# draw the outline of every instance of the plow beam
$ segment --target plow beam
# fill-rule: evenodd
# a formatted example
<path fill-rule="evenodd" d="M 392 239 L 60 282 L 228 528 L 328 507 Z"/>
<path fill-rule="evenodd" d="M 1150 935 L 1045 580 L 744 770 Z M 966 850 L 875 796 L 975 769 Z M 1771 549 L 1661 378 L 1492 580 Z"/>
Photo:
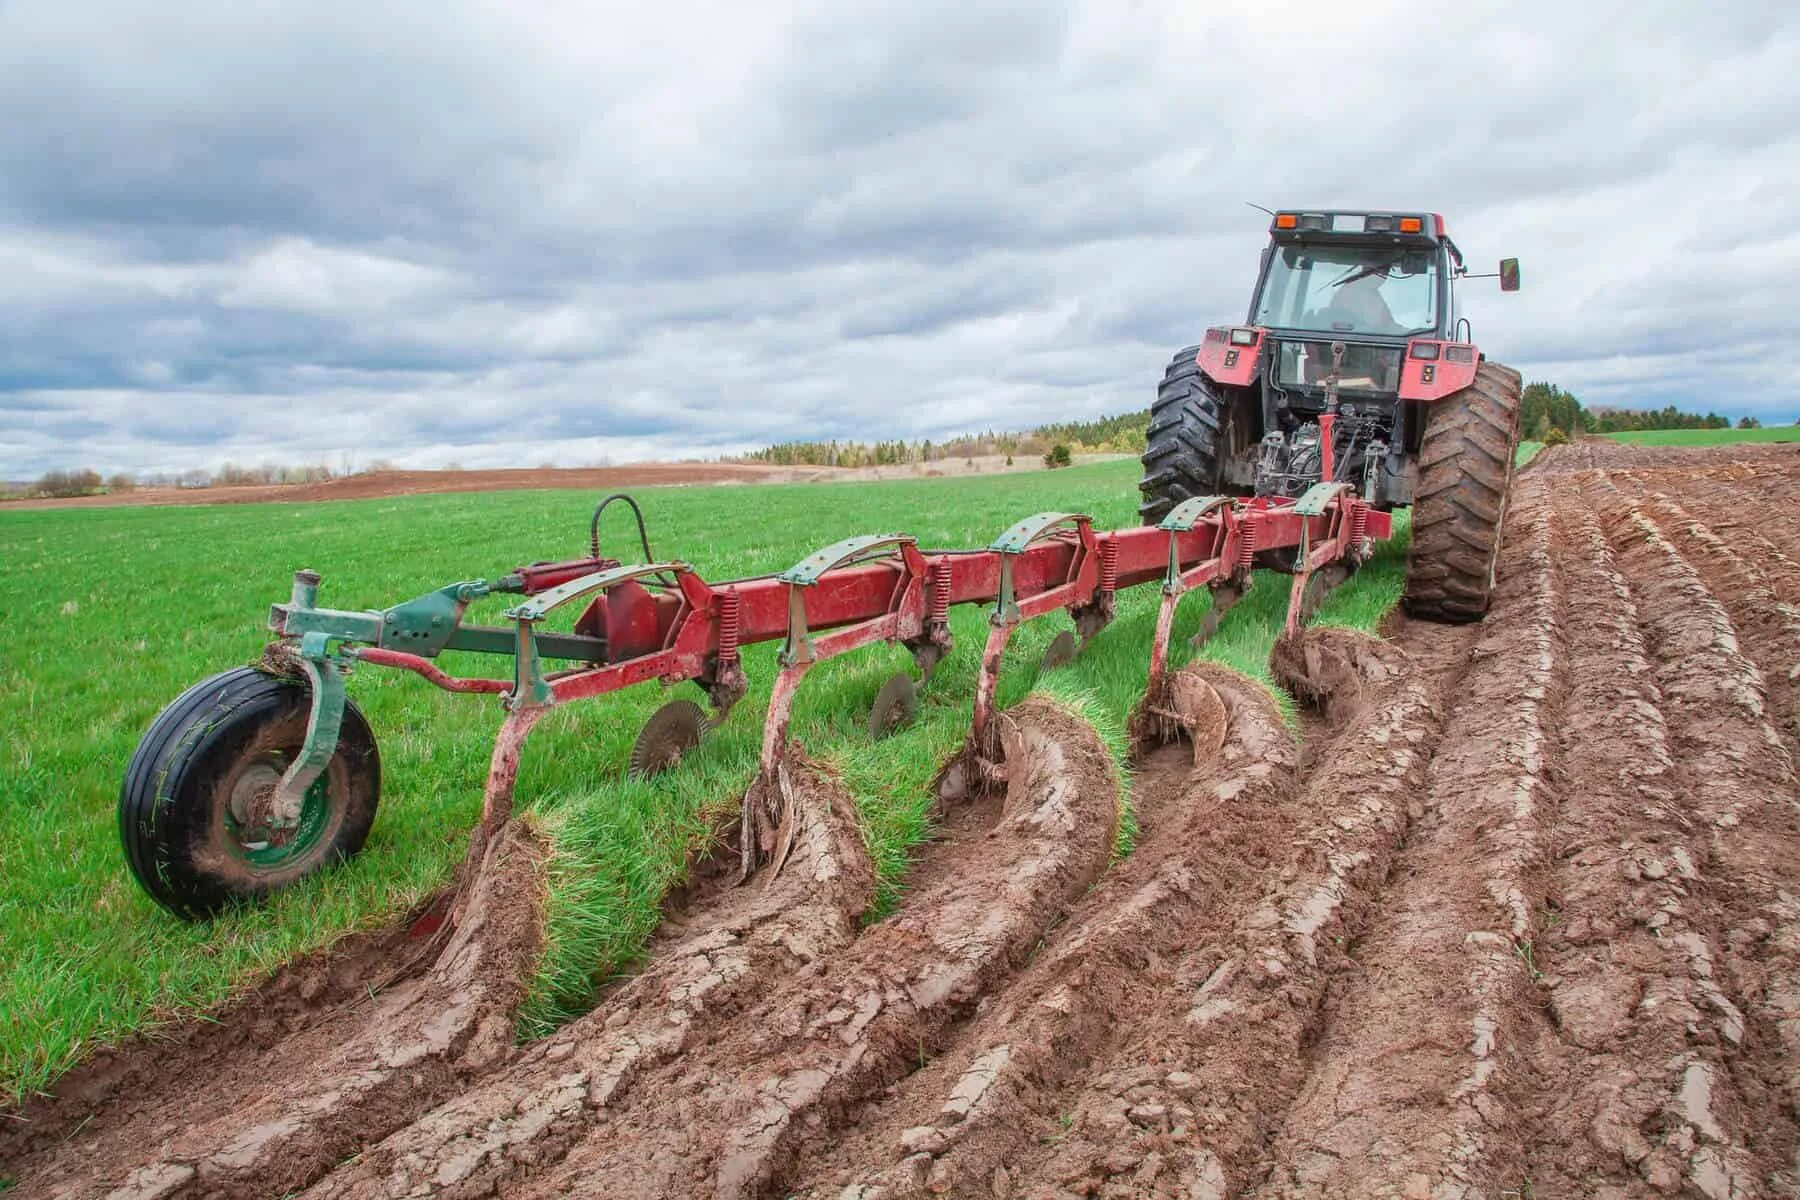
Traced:
<path fill-rule="evenodd" d="M 516 623 L 515 687 L 508 697 L 509 707 L 546 707 L 558 701 L 543 669 L 534 627 L 554 610 L 570 602 L 643 578 L 674 574 L 677 578 L 694 576 L 691 567 L 678 561 L 660 563 L 624 565 L 578 577 L 542 592 L 505 611 L 502 616 Z"/>
<path fill-rule="evenodd" d="M 791 839 L 791 797 L 783 762 L 794 699 L 803 677 L 816 663 L 878 642 L 917 642 L 925 631 L 927 563 L 910 534 L 884 534 L 849 538 L 821 549 L 773 578 L 786 592 L 788 621 L 785 641 L 778 657 L 780 670 L 773 685 L 764 724 L 758 774 L 742 806 L 740 833 L 741 878 L 747 878 L 759 860 L 768 861 L 778 873 Z M 836 570 L 879 561 L 892 572 L 885 608 L 877 615 L 838 626 L 827 633 L 815 634 L 809 622 L 806 597 Z M 823 620 L 841 618 L 829 595 L 818 605 Z"/>
<path fill-rule="evenodd" d="M 1354 497 L 1354 487 L 1349 483 L 1324 482 L 1311 486 L 1292 507 L 1301 521 L 1284 632 L 1292 636 L 1306 619 L 1313 615 L 1331 589 L 1342 583 L 1366 556 L 1365 517 L 1367 506 Z M 1323 518 L 1323 528 L 1314 534 L 1318 519 Z"/>
<path fill-rule="evenodd" d="M 1249 586 L 1250 573 L 1247 564 L 1240 559 L 1239 546 L 1243 536 L 1239 512 L 1232 497 L 1214 495 L 1192 498 L 1174 507 L 1157 526 L 1168 533 L 1168 562 L 1150 658 L 1149 689 L 1153 696 L 1160 693 L 1168 662 L 1168 646 L 1178 602 L 1183 594 L 1198 586 L 1215 588 L 1215 610 L 1221 611 L 1220 602 L 1227 593 L 1231 598 L 1226 607 Z M 1182 536 L 1192 534 L 1201 524 L 1210 534 L 1209 554 L 1185 568 L 1181 554 Z"/>
<path fill-rule="evenodd" d="M 1076 611 L 1097 600 L 1101 591 L 1101 550 L 1088 515 L 1047 511 L 1025 519 L 1006 529 L 987 549 L 999 557 L 999 581 L 976 689 L 971 736 L 978 763 L 985 773 L 998 772 L 1001 748 L 991 728 L 1001 657 L 1013 631 L 1023 622 L 1063 607 Z M 1022 599 L 1017 589 L 1016 566 L 1019 559 L 1039 544 L 1054 540 L 1072 543 L 1075 549 L 1062 580 Z"/>

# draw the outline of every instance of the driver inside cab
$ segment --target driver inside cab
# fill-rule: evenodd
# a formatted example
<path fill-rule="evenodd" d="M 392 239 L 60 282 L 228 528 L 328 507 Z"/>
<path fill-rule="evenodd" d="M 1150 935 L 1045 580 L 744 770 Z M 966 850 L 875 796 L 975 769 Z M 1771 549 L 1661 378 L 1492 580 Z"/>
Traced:
<path fill-rule="evenodd" d="M 1407 332 L 1396 319 L 1381 292 L 1381 286 L 1389 280 L 1385 272 L 1375 271 L 1347 281 L 1338 288 L 1324 314 L 1333 331 L 1384 334 L 1397 334 Z"/>

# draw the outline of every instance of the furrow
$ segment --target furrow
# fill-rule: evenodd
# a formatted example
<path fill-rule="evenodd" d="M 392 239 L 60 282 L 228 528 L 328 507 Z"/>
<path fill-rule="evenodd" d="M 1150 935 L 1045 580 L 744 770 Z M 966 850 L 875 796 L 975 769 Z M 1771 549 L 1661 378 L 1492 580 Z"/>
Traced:
<path fill-rule="evenodd" d="M 1800 610 L 1782 598 L 1765 570 L 1739 556 L 1723 539 L 1663 494 L 1655 493 L 1645 503 L 1645 510 L 1694 556 L 1689 560 L 1727 611 L 1742 641 L 1741 648 L 1761 672 L 1775 708 L 1775 724 L 1790 738 L 1800 737 Z M 1783 589 L 1788 596 L 1797 592 Z"/>
<path fill-rule="evenodd" d="M 1019 1194 L 1172 1195 L 1219 1197 L 1239 1194 L 1260 1176 L 1266 1131 L 1302 1085 L 1329 986 L 1336 975 L 1357 969 L 1345 952 L 1368 921 L 1417 816 L 1416 792 L 1424 776 L 1452 675 L 1470 640 L 1465 631 L 1431 628 L 1407 671 L 1372 688 L 1293 800 L 1297 831 L 1251 893 L 1255 901 L 1221 930 L 1202 929 L 1167 971 L 1174 985 L 1132 1012 L 1139 1015 L 1069 1103 L 1064 1120 L 1042 1130 L 1046 1151 L 1017 1168 Z"/>
<path fill-rule="evenodd" d="M 1742 462 L 1697 470 L 1644 470 L 1610 473 L 1604 481 L 1644 496 L 1660 493 L 1678 498 L 1682 505 L 1700 513 L 1709 524 L 1744 535 L 1774 552 L 1768 562 L 1789 574 L 1800 559 L 1800 531 L 1795 528 L 1792 505 L 1799 490 L 1792 470 L 1776 471 L 1755 462 Z"/>
<path fill-rule="evenodd" d="M 591 1127 L 563 1162 L 516 1191 L 520 1195 L 564 1195 L 605 1179 L 607 1194 L 622 1197 L 753 1196 L 773 1190 L 804 1158 L 835 1141 L 843 1118 L 918 1065 L 927 1048 L 1019 967 L 1045 932 L 1095 881 L 1110 857 L 1118 809 L 1118 786 L 1105 750 L 1090 726 L 1052 702 L 1032 698 L 1006 714 L 1000 725 L 1010 777 L 1003 813 L 986 840 L 969 843 L 968 869 L 923 891 L 901 914 L 870 929 L 845 952 L 817 964 L 637 1091 L 634 1104 Z"/>
<path fill-rule="evenodd" d="M 856 1131 L 807 1167 L 792 1190 L 809 1196 L 963 1194 L 1010 1189 L 1014 1173 L 1060 1128 L 1059 1119 L 1096 1067 L 1141 1029 L 1118 1018 L 1123 1013 L 1179 1018 L 1194 984 L 1174 971 L 1186 947 L 1224 934 L 1257 898 L 1257 881 L 1278 864 L 1301 822 L 1290 792 L 1298 751 L 1265 687 L 1216 665 L 1196 664 L 1175 677 L 1174 694 L 1198 682 L 1224 699 L 1225 738 L 1213 761 L 1202 764 L 1182 795 L 1160 807 L 1161 817 L 1126 861 L 1116 866 L 1048 939 L 1030 966 L 927 1067 L 904 1079 L 893 1095 L 860 1116 Z"/>
<path fill-rule="evenodd" d="M 1800 495 L 1800 480 L 1789 474 L 1756 474 L 1753 485 L 1745 486 L 1742 474 L 1722 477 L 1719 472 L 1659 472 L 1635 471 L 1610 473 L 1591 480 L 1588 487 L 1598 486 L 1641 501 L 1652 497 L 1680 508 L 1680 520 L 1697 520 L 1732 547 L 1739 557 L 1748 559 L 1785 602 L 1800 600 L 1800 564 L 1769 539 L 1771 534 L 1781 535 L 1791 523 L 1782 519 L 1788 505 Z"/>
<path fill-rule="evenodd" d="M 700 1045 L 791 977 L 852 943 L 875 890 L 851 799 L 811 766 L 796 760 L 789 774 L 795 802 L 796 845 L 779 876 L 720 893 L 690 913 L 682 932 L 666 933 L 645 969 L 601 1007 L 536 1045 L 517 1062 L 375 1145 L 316 1186 L 312 1195 L 336 1197 L 485 1195 L 561 1157 L 601 1112 L 627 1104 L 639 1080 Z"/>
<path fill-rule="evenodd" d="M 1705 837 L 1703 873 L 1718 882 L 1708 891 L 1726 930 L 1722 985 L 1746 1015 L 1746 1045 L 1757 1049 L 1731 1060 L 1738 1090 L 1752 1111 L 1780 1116 L 1764 1122 L 1755 1152 L 1760 1169 L 1771 1173 L 1800 1164 L 1800 1134 L 1793 1114 L 1800 1095 L 1800 845 L 1800 794 L 1793 759 L 1770 720 L 1765 680 L 1742 651 L 1737 631 L 1718 599 L 1657 523 L 1640 505 L 1600 486 L 1588 493 L 1606 512 L 1603 524 L 1622 571 L 1636 595 L 1647 646 L 1655 661 L 1679 781 Z"/>
<path fill-rule="evenodd" d="M 539 845 L 516 827 L 491 845 L 469 890 L 463 920 L 430 967 L 365 998 L 224 1069 L 173 1079 L 177 1092 L 146 1118 L 86 1140 L 75 1134 L 54 1160 L 21 1175 L 17 1196 L 108 1197 L 118 1200 L 153 1200 L 181 1196 L 234 1197 L 279 1196 L 303 1185 L 359 1148 L 365 1139 L 398 1128 L 504 1058 L 512 1046 L 513 1020 L 539 941 Z"/>
<path fill-rule="evenodd" d="M 1539 1057 L 1531 1143 L 1524 1179 L 1545 1195 L 1579 1194 L 1599 1188 L 1678 1190 L 1688 1177 L 1707 1195 L 1730 1195 L 1729 1179 L 1748 1175 L 1742 1110 L 1724 1063 L 1744 1042 L 1744 1018 L 1716 981 L 1722 942 L 1705 899 L 1704 853 L 1696 848 L 1661 710 L 1663 699 L 1639 631 L 1639 610 L 1595 516 L 1581 503 L 1561 502 L 1553 521 L 1567 603 L 1564 630 L 1572 661 L 1560 740 L 1565 780 L 1537 959 L 1556 1032 Z"/>
<path fill-rule="evenodd" d="M 1458 687 L 1461 699 L 1432 760 L 1421 803 L 1425 813 L 1376 915 L 1373 928 L 1353 955 L 1360 971 L 1344 978 L 1322 1036 L 1310 1051 L 1313 1070 L 1276 1139 L 1262 1195 L 1303 1197 L 1383 1194 L 1467 1198 L 1493 1196 L 1519 1175 L 1523 1159 L 1517 1112 L 1525 1058 L 1535 1037 L 1533 875 L 1543 859 L 1544 831 L 1554 816 L 1550 733 L 1561 705 L 1560 594 L 1554 575 L 1545 488 L 1529 476 L 1517 485 L 1501 589 Z"/>

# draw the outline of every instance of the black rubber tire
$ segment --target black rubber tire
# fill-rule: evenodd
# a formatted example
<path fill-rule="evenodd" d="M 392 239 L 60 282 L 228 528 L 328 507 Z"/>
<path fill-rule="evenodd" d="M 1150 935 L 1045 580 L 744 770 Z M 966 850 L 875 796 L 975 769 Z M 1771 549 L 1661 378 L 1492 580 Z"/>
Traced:
<path fill-rule="evenodd" d="M 256 867 L 230 851 L 231 837 L 224 824 L 227 786 L 236 767 L 257 751 L 295 752 L 303 740 L 310 707 L 309 689 L 303 680 L 274 676 L 249 666 L 214 675 L 192 686 L 159 714 L 139 743 L 124 774 L 119 803 L 120 834 L 128 865 L 139 884 L 159 904 L 184 920 L 205 919 L 236 903 L 258 901 L 304 876 L 354 856 L 362 848 L 374 820 L 379 799 L 380 765 L 375 739 L 359 709 L 347 700 L 337 750 L 326 769 L 326 823 L 311 850 L 273 869 Z"/>
<path fill-rule="evenodd" d="M 1465 623 L 1481 619 L 1491 601 L 1517 442 L 1521 376 L 1510 368 L 1486 361 L 1479 364 L 1473 384 L 1430 405 L 1422 441 L 1412 512 L 1412 539 L 1404 596 L 1405 607 L 1412 616 L 1445 623 Z"/>
<path fill-rule="evenodd" d="M 1157 523 L 1174 505 L 1192 497 L 1217 493 L 1220 472 L 1217 447 L 1223 418 L 1223 402 L 1196 364 L 1198 345 L 1179 350 L 1166 369 L 1150 413 L 1143 463 L 1139 511 L 1145 525 Z"/>

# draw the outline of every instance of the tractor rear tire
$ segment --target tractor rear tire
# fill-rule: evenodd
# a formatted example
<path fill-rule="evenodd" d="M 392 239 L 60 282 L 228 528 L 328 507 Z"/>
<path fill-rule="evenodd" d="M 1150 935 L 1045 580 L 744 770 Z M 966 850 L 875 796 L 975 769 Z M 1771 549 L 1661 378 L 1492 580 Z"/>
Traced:
<path fill-rule="evenodd" d="M 1414 617 L 1451 624 L 1478 621 L 1490 606 L 1517 444 L 1521 376 L 1511 368 L 1485 361 L 1478 365 L 1474 381 L 1467 387 L 1430 405 L 1420 450 L 1412 516 L 1412 539 L 1404 596 L 1405 608 Z"/>
<path fill-rule="evenodd" d="M 120 835 L 133 876 L 154 901 L 187 921 L 205 919 L 242 902 L 256 902 L 300 878 L 359 853 L 374 821 L 379 797 L 380 763 L 374 738 L 358 707 L 346 700 L 337 748 L 323 773 L 308 790 L 300 825 L 280 842 L 244 826 L 242 807 L 259 802 L 302 746 L 310 712 L 310 692 L 305 682 L 243 666 L 205 679 L 184 692 L 156 718 L 134 752 L 123 781 L 119 805 Z"/>
<path fill-rule="evenodd" d="M 1141 458 L 1144 467 L 1139 510 L 1145 524 L 1155 524 L 1182 500 L 1217 492 L 1220 474 L 1218 445 L 1223 417 L 1223 400 L 1200 371 L 1196 359 L 1199 346 L 1189 346 L 1176 354 L 1167 368 L 1150 412 L 1146 449 Z"/>

